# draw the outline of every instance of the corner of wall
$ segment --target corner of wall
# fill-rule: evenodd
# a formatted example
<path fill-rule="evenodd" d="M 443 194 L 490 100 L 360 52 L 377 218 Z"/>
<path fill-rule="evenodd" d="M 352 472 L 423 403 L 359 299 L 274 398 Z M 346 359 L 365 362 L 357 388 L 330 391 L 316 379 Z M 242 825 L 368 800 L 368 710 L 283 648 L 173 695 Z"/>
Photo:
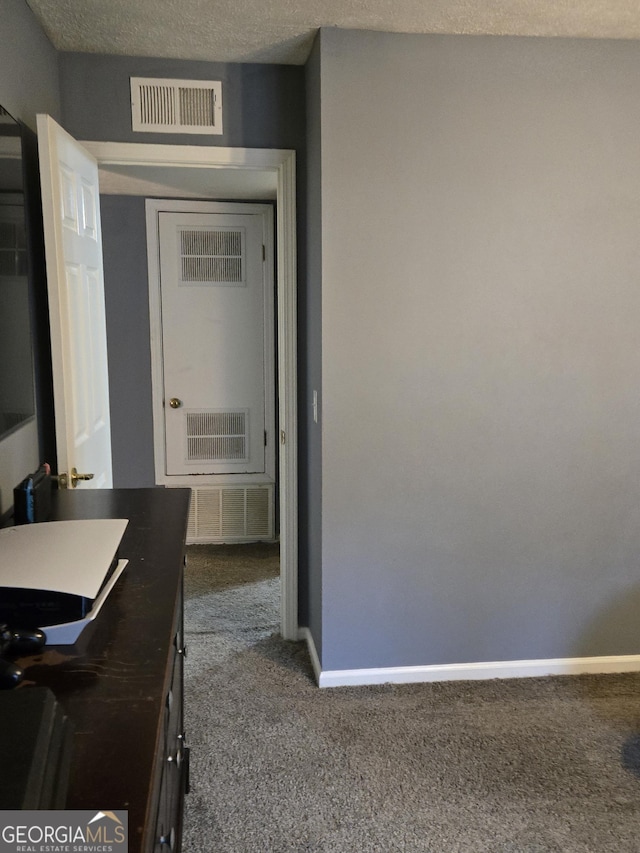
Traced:
<path fill-rule="evenodd" d="M 36 17 L 24 0 L 2 0 L 2 26 L 0 30 L 0 104 L 16 118 L 33 129 L 36 125 L 36 114 L 40 112 L 48 113 L 58 120 L 61 115 L 61 94 L 60 87 L 59 54 L 49 40 Z"/>

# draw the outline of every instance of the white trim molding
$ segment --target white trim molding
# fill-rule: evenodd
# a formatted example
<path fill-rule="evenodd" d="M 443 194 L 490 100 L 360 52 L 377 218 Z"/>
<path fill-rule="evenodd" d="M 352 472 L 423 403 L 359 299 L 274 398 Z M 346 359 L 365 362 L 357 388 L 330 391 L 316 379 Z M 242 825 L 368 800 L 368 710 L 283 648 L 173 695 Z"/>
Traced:
<path fill-rule="evenodd" d="M 278 311 L 278 396 L 280 441 L 279 464 L 281 608 L 281 632 L 284 640 L 298 639 L 298 506 L 297 483 L 297 290 L 296 227 L 296 155 L 294 150 L 233 148 L 212 146 L 103 142 L 88 141 L 80 143 L 91 152 L 100 166 L 114 166 L 202 168 L 216 170 L 256 171 L 275 178 L 276 190 L 274 196 L 277 205 L 276 228 L 277 261 L 276 280 Z"/>
<path fill-rule="evenodd" d="M 362 686 L 386 684 L 401 684 L 452 681 L 539 677 L 556 675 L 609 674 L 640 671 L 640 655 L 614 656 L 487 662 L 435 665 L 335 670 L 322 670 L 313 638 L 308 628 L 300 628 L 300 639 L 306 641 L 318 687 Z"/>
<path fill-rule="evenodd" d="M 235 168 L 239 169 L 272 170 L 278 171 L 292 158 L 295 165 L 295 152 L 287 149 L 265 149 L 231 148 L 219 146 L 175 145 L 166 144 L 105 142 L 84 140 L 80 143 L 93 154 L 100 165 L 129 165 L 197 167 L 217 169 Z"/>

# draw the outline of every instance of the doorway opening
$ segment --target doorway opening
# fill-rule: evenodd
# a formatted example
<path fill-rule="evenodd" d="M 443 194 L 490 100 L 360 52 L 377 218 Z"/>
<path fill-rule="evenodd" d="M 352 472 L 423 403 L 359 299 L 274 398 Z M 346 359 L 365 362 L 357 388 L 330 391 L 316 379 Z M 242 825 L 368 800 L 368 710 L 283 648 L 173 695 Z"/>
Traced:
<path fill-rule="evenodd" d="M 131 143 L 83 142 L 88 151 L 96 158 L 100 171 L 101 192 L 150 197 L 250 199 L 275 201 L 278 213 L 275 224 L 277 317 L 277 350 L 278 484 L 276 500 L 279 513 L 281 598 L 280 617 L 282 637 L 291 640 L 299 640 L 297 607 L 298 551 L 297 448 L 297 297 L 295 178 L 295 152 L 275 149 L 235 149 L 216 147 L 160 145 Z"/>

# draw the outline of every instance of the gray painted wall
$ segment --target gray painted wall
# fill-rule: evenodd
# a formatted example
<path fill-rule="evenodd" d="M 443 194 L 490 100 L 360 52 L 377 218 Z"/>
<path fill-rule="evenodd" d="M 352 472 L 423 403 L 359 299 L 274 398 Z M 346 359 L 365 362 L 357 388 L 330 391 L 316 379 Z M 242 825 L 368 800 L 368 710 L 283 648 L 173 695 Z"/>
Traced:
<path fill-rule="evenodd" d="M 640 416 L 640 349 L 637 343 L 640 320 L 640 161 L 637 142 L 640 125 L 640 47 L 637 42 L 401 35 L 323 29 L 319 62 L 322 108 L 320 165 L 313 156 L 311 184 L 320 177 L 322 212 L 322 664 L 327 669 L 640 653 Z"/>
<path fill-rule="evenodd" d="M 58 120 L 60 115 L 60 95 L 58 61 L 57 53 L 24 0 L 0 0 L 0 104 L 15 117 L 35 129 L 35 117 L 38 112 L 47 112 Z"/>
<path fill-rule="evenodd" d="M 63 112 L 66 129 L 78 139 L 152 143 L 300 149 L 304 141 L 304 96 L 303 69 L 299 67 L 256 64 L 233 64 L 88 54 L 66 53 L 60 55 Z M 223 120 L 223 136 L 181 134 L 134 133 L 131 129 L 130 76 L 214 80 L 222 80 Z"/>
<path fill-rule="evenodd" d="M 102 195 L 101 208 L 105 286 L 105 302 L 109 367 L 113 470 L 114 486 L 124 488 L 154 487 L 153 416 L 152 412 L 148 274 L 146 250 L 145 198 Z"/>
<path fill-rule="evenodd" d="M 0 104 L 16 118 L 34 129 L 37 112 L 46 112 L 58 118 L 60 114 L 60 99 L 57 54 L 24 0 L 0 0 Z M 9 510 L 13 502 L 13 487 L 30 471 L 35 469 L 40 461 L 39 423 L 31 422 L 0 442 L 0 515 Z M 42 282 L 37 285 L 40 291 Z"/>

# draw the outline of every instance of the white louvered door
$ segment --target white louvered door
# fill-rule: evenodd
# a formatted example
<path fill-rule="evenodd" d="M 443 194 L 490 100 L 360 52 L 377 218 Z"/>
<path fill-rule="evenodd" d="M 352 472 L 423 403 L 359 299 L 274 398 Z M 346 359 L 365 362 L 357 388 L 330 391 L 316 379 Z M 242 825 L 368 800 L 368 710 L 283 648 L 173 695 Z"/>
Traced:
<path fill-rule="evenodd" d="M 265 472 L 265 362 L 269 355 L 265 353 L 265 280 L 263 266 L 264 215 L 253 214 L 159 212 L 159 227 L 166 462 L 167 475 L 216 474 L 257 474 Z"/>

